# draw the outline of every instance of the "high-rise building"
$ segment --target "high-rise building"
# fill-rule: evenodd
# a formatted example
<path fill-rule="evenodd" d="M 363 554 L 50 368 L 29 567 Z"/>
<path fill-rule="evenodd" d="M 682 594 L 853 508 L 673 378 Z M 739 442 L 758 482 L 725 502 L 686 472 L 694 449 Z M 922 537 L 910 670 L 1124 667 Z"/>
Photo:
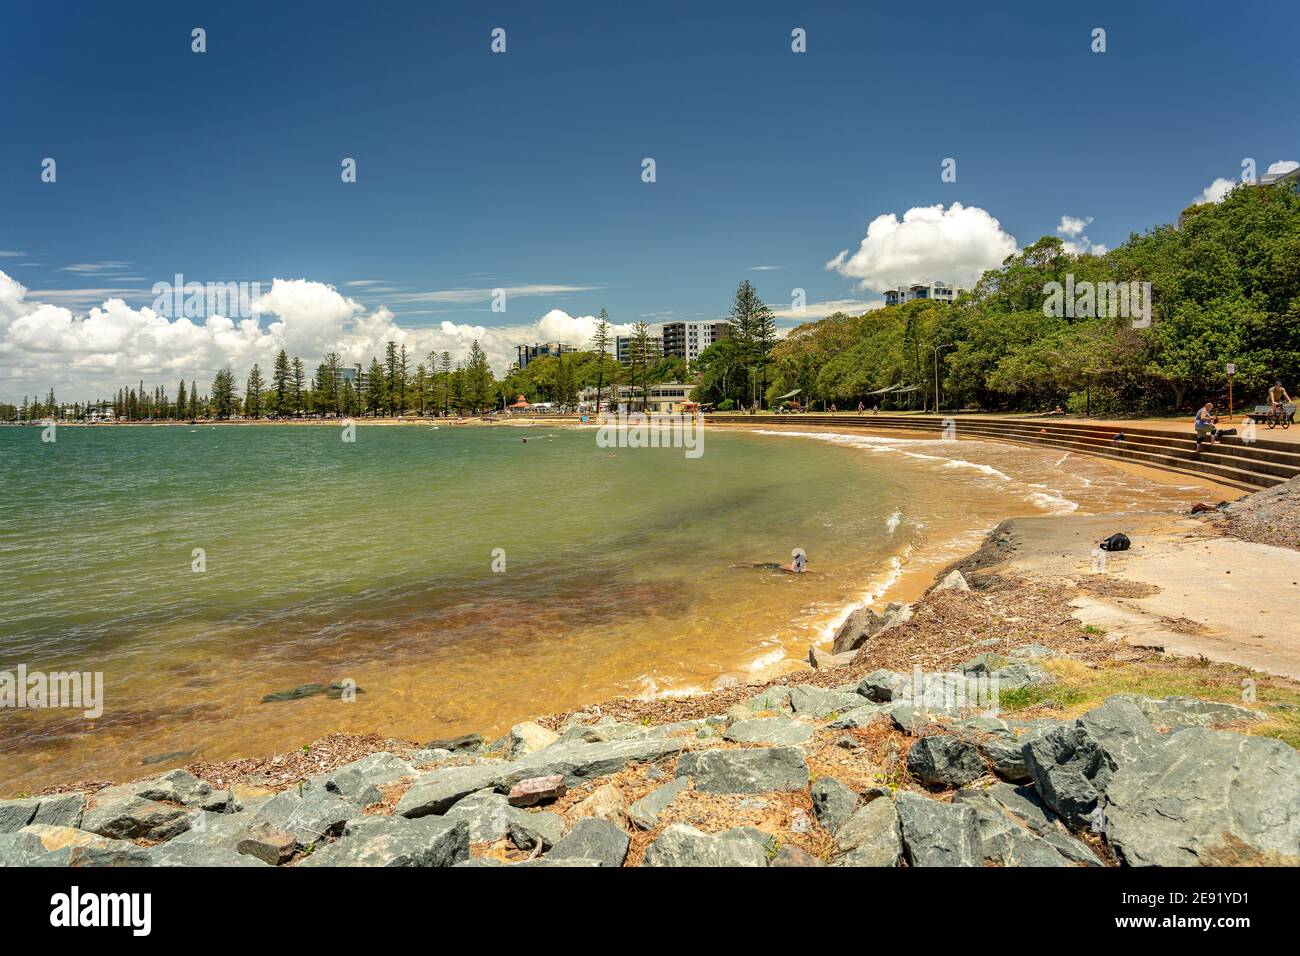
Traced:
<path fill-rule="evenodd" d="M 617 336 L 615 341 L 617 362 L 626 366 L 631 364 L 636 348 L 636 338 L 632 336 Z M 663 336 L 648 336 L 646 362 L 657 362 L 665 355 Z"/>
<path fill-rule="evenodd" d="M 663 355 L 680 357 L 689 364 L 693 364 L 703 351 L 718 341 L 730 336 L 731 328 L 729 322 L 674 322 L 664 323 L 662 327 Z"/>
<path fill-rule="evenodd" d="M 557 342 L 528 345 L 517 345 L 517 362 L 519 370 L 525 368 L 530 361 L 544 356 L 557 357 L 579 351 L 576 347 Z"/>

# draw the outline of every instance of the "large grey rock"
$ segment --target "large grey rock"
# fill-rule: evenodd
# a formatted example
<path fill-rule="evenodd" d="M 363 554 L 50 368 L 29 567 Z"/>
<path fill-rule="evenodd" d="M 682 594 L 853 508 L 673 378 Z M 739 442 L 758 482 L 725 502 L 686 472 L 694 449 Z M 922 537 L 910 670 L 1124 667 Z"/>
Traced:
<path fill-rule="evenodd" d="M 955 736 L 936 735 L 921 738 L 915 742 L 908 753 L 907 764 L 909 771 L 924 785 L 934 787 L 957 787 L 965 785 L 986 773 L 987 767 L 976 746 Z"/>
<path fill-rule="evenodd" d="M 556 843 L 546 857 L 553 861 L 568 859 L 595 859 L 601 861 L 601 867 L 621 867 L 625 861 L 630 843 L 627 833 L 611 822 L 589 816 L 577 821 L 568 834 Z"/>
<path fill-rule="evenodd" d="M 469 826 L 470 842 L 492 842 L 504 838 L 510 830 L 511 824 L 521 817 L 527 816 L 526 811 L 510 806 L 506 796 L 491 790 L 483 790 L 470 795 L 459 801 L 446 811 L 443 818 L 451 820 L 465 820 Z"/>
<path fill-rule="evenodd" d="M 888 703 L 901 697 L 903 689 L 907 687 L 910 680 L 907 675 L 886 669 L 879 669 L 865 676 L 857 686 L 857 693 L 868 700 L 878 703 Z"/>
<path fill-rule="evenodd" d="M 276 866 L 286 863 L 293 858 L 300 848 L 295 836 L 288 831 L 264 822 L 251 825 L 238 837 L 234 848 L 237 853 L 253 857 L 269 865 Z M 217 849 L 226 849 L 218 845 Z"/>
<path fill-rule="evenodd" d="M 512 843 L 519 849 L 533 850 L 540 841 L 544 850 L 552 847 L 563 838 L 565 827 L 564 819 L 557 814 L 545 811 L 529 813 L 520 811 L 510 822 L 508 834 Z"/>
<path fill-rule="evenodd" d="M 1070 836 L 1045 806 L 1038 801 L 1031 788 L 1012 788 L 1005 784 L 999 784 L 1001 791 L 962 790 L 955 796 L 955 803 L 969 807 L 976 814 L 984 859 L 1005 866 L 1060 867 L 1082 863 L 1098 866 L 1102 864 L 1084 844 Z"/>
<path fill-rule="evenodd" d="M 1300 754 L 1280 740 L 1193 728 L 1172 733 L 1140 761 L 1122 763 L 1114 772 L 1105 791 L 1105 834 L 1127 864 L 1169 866 L 1208 865 L 1300 865 Z"/>
<path fill-rule="evenodd" d="M 807 685 L 797 685 L 791 691 L 790 698 L 791 706 L 796 714 L 819 718 L 823 718 L 833 713 L 840 713 L 861 707 L 863 702 L 860 696 L 855 693 Z"/>
<path fill-rule="evenodd" d="M 556 742 L 560 738 L 557 733 L 535 722 L 529 721 L 514 725 L 508 735 L 507 754 L 510 759 L 516 759 L 522 756 L 539 751 Z"/>
<path fill-rule="evenodd" d="M 687 777 L 677 777 L 657 788 L 631 805 L 628 815 L 634 825 L 642 830 L 650 830 L 657 826 L 659 817 L 669 804 L 681 793 L 689 788 L 691 780 Z"/>
<path fill-rule="evenodd" d="M 319 783 L 328 791 L 336 794 L 361 807 L 380 802 L 382 797 L 379 787 L 417 776 L 417 771 L 410 763 L 389 752 L 379 752 L 367 756 L 339 768 L 331 773 L 313 779 L 313 785 Z"/>
<path fill-rule="evenodd" d="M 105 790 L 93 795 L 90 805 L 83 813 L 81 828 L 104 836 L 122 840 L 142 839 L 158 842 L 166 841 L 189 829 L 192 823 L 192 812 L 186 808 L 169 805 L 121 791 L 112 792 Z"/>
<path fill-rule="evenodd" d="M 225 848 L 206 846 L 195 844 L 179 844 L 174 841 L 149 849 L 147 862 L 137 864 L 155 867 L 265 867 L 267 863 L 251 855 L 242 854 Z"/>
<path fill-rule="evenodd" d="M 768 865 L 768 853 L 764 844 L 754 839 L 749 829 L 734 829 L 715 834 L 707 834 L 685 824 L 676 823 L 667 827 L 646 850 L 643 861 L 643 867 L 764 867 Z"/>
<path fill-rule="evenodd" d="M 468 860 L 470 836 L 468 821 L 442 818 L 425 818 L 410 820 L 400 817 L 382 817 L 376 822 L 368 825 L 315 851 L 297 865 L 307 867 L 349 866 L 354 867 L 444 867 Z"/>
<path fill-rule="evenodd" d="M 77 791 L 63 794 L 0 801 L 0 833 L 15 832 L 30 824 L 41 824 L 79 828 L 86 799 L 85 794 Z"/>
<path fill-rule="evenodd" d="M 801 749 L 790 747 L 699 751 L 685 754 L 678 760 L 676 776 L 692 778 L 696 790 L 717 793 L 757 793 L 802 790 L 809 785 L 808 767 Z"/>
<path fill-rule="evenodd" d="M 41 824 L 30 824 L 21 830 L 0 835 L 0 866 L 71 866 L 75 855 L 80 860 L 90 859 L 86 855 L 93 850 L 97 855 L 123 858 L 131 852 L 143 858 L 144 850 L 127 841 L 113 839 L 68 826 Z"/>
<path fill-rule="evenodd" d="M 969 591 L 970 587 L 960 570 L 955 569 L 932 588 L 937 591 L 957 590 L 955 591 Z"/>
<path fill-rule="evenodd" d="M 497 787 L 503 776 L 503 765 L 486 764 L 466 766 L 440 767 L 417 777 L 415 782 L 399 801 L 394 810 L 395 814 L 411 818 L 443 814 L 457 802 L 474 792 Z"/>
<path fill-rule="evenodd" d="M 808 656 L 808 661 L 814 670 L 827 670 L 851 664 L 856 655 L 856 650 L 837 654 L 810 645 Z"/>
<path fill-rule="evenodd" d="M 812 785 L 811 794 L 814 814 L 819 824 L 833 835 L 846 823 L 856 810 L 860 801 L 859 795 L 834 777 L 819 777 Z"/>
<path fill-rule="evenodd" d="M 750 743 L 761 743 L 773 746 L 796 746 L 809 740 L 813 734 L 813 727 L 805 721 L 784 717 L 767 717 L 735 722 L 725 731 L 724 738 L 733 742 Z"/>
<path fill-rule="evenodd" d="M 857 729 L 865 727 L 882 718 L 885 705 L 867 704 L 856 707 L 841 714 L 825 725 L 828 729 Z"/>
<path fill-rule="evenodd" d="M 832 653 L 838 655 L 859 649 L 866 641 L 883 627 L 887 619 L 868 606 L 862 606 L 852 610 L 836 631 L 832 646 Z"/>
<path fill-rule="evenodd" d="M 363 816 L 360 808 L 335 794 L 316 787 L 300 794 L 295 790 L 287 790 L 276 795 L 253 813 L 251 824 L 266 824 L 292 834 L 299 848 L 304 848 L 342 834 L 347 824 Z"/>
<path fill-rule="evenodd" d="M 1067 724 L 1026 743 L 1023 750 L 1024 762 L 1039 794 L 1049 807 L 1073 826 L 1097 825 L 1104 794 L 1114 773 L 1118 768 L 1145 760 L 1159 748 L 1160 742 L 1149 721 L 1135 705 L 1128 701 L 1112 700 L 1084 714 L 1071 725 Z"/>
<path fill-rule="evenodd" d="M 560 742 L 604 743 L 618 741 L 655 739 L 668 736 L 666 725 L 644 725 L 636 723 L 620 722 L 607 718 L 593 724 L 568 726 L 557 738 Z"/>
<path fill-rule="evenodd" d="M 1050 672 L 1027 662 L 1015 662 L 993 670 L 989 676 L 990 681 L 996 680 L 999 694 L 1032 686 L 1041 686 L 1052 682 L 1053 678 Z"/>
<path fill-rule="evenodd" d="M 835 834 L 836 851 L 832 862 L 836 865 L 855 867 L 898 867 L 904 855 L 899 816 L 893 799 L 886 797 L 879 797 L 856 810 Z"/>
<path fill-rule="evenodd" d="M 459 755 L 466 755 L 476 753 L 483 748 L 485 741 L 481 734 L 472 733 L 456 737 L 439 739 L 428 742 L 423 746 L 427 750 L 443 750 L 450 751 Z"/>
<path fill-rule="evenodd" d="M 633 739 L 600 743 L 567 742 L 554 744 L 540 751 L 503 765 L 501 769 L 503 774 L 497 788 L 507 790 L 516 782 L 529 778 L 561 774 L 565 779 L 565 783 L 571 788 L 589 780 L 614 773 L 635 762 L 653 762 L 678 753 L 684 748 L 684 741 L 679 738 L 654 738 L 650 739 Z"/>
<path fill-rule="evenodd" d="M 977 819 L 973 810 L 960 804 L 944 803 L 910 792 L 899 792 L 895 803 L 900 820 L 903 842 L 908 861 L 913 866 L 969 867 L 982 865 L 983 858 Z"/>
<path fill-rule="evenodd" d="M 1030 775 L 1024 760 L 1024 745 L 1060 727 L 1062 722 L 1049 720 L 1036 720 L 1023 722 L 1015 722 L 1002 731 L 976 735 L 973 740 L 983 757 L 988 761 L 993 772 L 1003 780 L 1019 783 L 1030 780 Z"/>
<path fill-rule="evenodd" d="M 1213 727 L 1239 723 L 1248 724 L 1267 719 L 1266 715 L 1256 710 L 1230 703 L 1175 696 L 1158 699 L 1135 695 L 1115 695 L 1107 700 L 1124 700 L 1132 703 L 1144 713 L 1155 727 L 1162 728 L 1195 727 Z"/>
<path fill-rule="evenodd" d="M 764 689 L 745 702 L 744 706 L 754 713 L 777 712 L 791 712 L 791 688 L 783 685 L 776 685 Z"/>

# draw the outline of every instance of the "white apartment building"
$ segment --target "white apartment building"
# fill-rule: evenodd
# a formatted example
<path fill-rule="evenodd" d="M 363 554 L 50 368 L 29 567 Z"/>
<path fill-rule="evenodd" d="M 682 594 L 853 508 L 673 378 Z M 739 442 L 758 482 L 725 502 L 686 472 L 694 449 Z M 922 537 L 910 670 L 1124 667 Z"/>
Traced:
<path fill-rule="evenodd" d="M 928 283 L 915 283 L 885 291 L 886 306 L 892 306 L 915 300 L 929 300 L 950 303 L 954 302 L 962 292 L 969 291 L 955 286 L 951 286 L 939 281 Z"/>

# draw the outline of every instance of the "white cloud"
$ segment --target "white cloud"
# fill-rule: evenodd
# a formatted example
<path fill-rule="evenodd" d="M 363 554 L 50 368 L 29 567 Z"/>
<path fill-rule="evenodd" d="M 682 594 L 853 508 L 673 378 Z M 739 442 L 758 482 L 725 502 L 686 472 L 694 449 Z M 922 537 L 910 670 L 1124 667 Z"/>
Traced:
<path fill-rule="evenodd" d="M 81 263 L 63 267 L 59 270 L 81 274 L 93 275 L 126 271 L 133 264 L 125 261 L 101 261 L 92 263 Z"/>
<path fill-rule="evenodd" d="M 1292 161 L 1278 161 L 1269 165 L 1265 174 L 1283 174 L 1295 169 L 1300 168 L 1300 162 Z"/>
<path fill-rule="evenodd" d="M 777 265 L 757 265 L 759 266 L 749 267 L 748 271 L 774 271 L 782 269 L 784 267 Z"/>
<path fill-rule="evenodd" d="M 1084 234 L 1084 230 L 1093 222 L 1093 217 L 1080 218 L 1063 215 L 1056 229 L 1057 235 L 1063 239 L 1065 252 L 1076 255 L 1085 254 L 1102 255 L 1107 251 L 1107 247 L 1103 244 L 1093 242 Z"/>
<path fill-rule="evenodd" d="M 1221 203 L 1227 195 L 1239 182 L 1222 177 L 1218 177 L 1197 196 L 1193 199 L 1193 203 Z"/>
<path fill-rule="evenodd" d="M 326 351 L 337 351 L 345 364 L 368 363 L 373 355 L 381 358 L 388 340 L 406 345 L 413 367 L 431 352 L 449 351 L 455 360 L 465 357 L 473 340 L 478 338 L 498 376 L 515 360 L 517 344 L 559 340 L 583 348 L 589 344 L 597 319 L 592 316 L 573 316 L 556 308 L 525 324 L 484 326 L 447 322 L 425 327 L 402 327 L 386 305 L 368 312 L 360 303 L 326 284 L 303 279 L 274 279 L 269 290 L 254 301 L 262 320 L 210 316 L 205 319 L 168 319 L 148 306 L 136 308 L 116 296 L 80 315 L 64 304 L 43 301 L 0 270 L 0 380 L 6 382 L 0 400 L 15 402 L 53 388 L 66 401 L 109 396 L 119 387 L 144 379 L 147 388 L 160 383 L 172 390 L 180 377 L 208 386 L 216 370 L 230 363 L 241 381 L 255 361 L 268 371 L 279 348 L 301 357 L 312 370 Z M 613 325 L 614 334 L 631 334 L 631 324 Z"/>
<path fill-rule="evenodd" d="M 857 288 L 879 292 L 914 282 L 939 280 L 968 287 L 973 285 L 983 271 L 997 266 L 1018 249 L 1015 238 L 1002 230 L 999 222 L 984 209 L 953 203 L 946 211 L 942 205 L 910 208 L 900 219 L 893 213 L 879 215 L 869 224 L 866 236 L 852 255 L 845 249 L 826 264 L 826 268 L 858 280 Z"/>
<path fill-rule="evenodd" d="M 8 250 L 0 250 L 0 258 L 17 258 L 26 257 L 27 253 L 22 251 Z"/>

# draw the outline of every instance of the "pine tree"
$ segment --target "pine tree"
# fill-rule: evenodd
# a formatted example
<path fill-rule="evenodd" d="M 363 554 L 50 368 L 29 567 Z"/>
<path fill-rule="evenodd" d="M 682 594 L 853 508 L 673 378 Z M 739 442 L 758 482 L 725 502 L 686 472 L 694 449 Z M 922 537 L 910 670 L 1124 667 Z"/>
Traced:
<path fill-rule="evenodd" d="M 606 357 L 610 341 L 610 328 L 606 311 L 603 307 L 600 311 L 592 342 L 593 348 L 597 355 L 596 413 L 600 413 L 601 396 L 604 383 L 604 373 Z"/>
<path fill-rule="evenodd" d="M 303 394 L 305 386 L 305 368 L 300 358 L 295 356 L 292 360 L 292 374 L 293 402 L 292 415 L 299 415 L 303 410 Z"/>
<path fill-rule="evenodd" d="M 443 413 L 447 414 L 450 410 L 451 398 L 451 379 L 453 366 L 450 352 L 444 350 L 441 354 L 438 366 L 441 383 L 441 389 Z"/>
<path fill-rule="evenodd" d="M 256 362 L 252 368 L 247 381 L 245 403 L 245 416 L 254 419 L 262 417 L 262 396 L 264 385 L 259 366 Z"/>
<path fill-rule="evenodd" d="M 492 398 L 493 377 L 484 351 L 476 338 L 472 343 L 468 361 L 465 370 L 465 399 L 469 406 L 480 413 Z"/>
<path fill-rule="evenodd" d="M 187 409 L 187 402 L 185 382 L 182 377 L 178 385 L 176 408 L 176 417 L 178 421 L 183 418 Z"/>
<path fill-rule="evenodd" d="M 281 349 L 276 356 L 273 370 L 272 389 L 272 413 L 280 417 L 289 414 L 289 406 L 291 382 L 291 371 L 289 358 L 285 350 Z"/>
<path fill-rule="evenodd" d="M 227 365 L 217 373 L 213 383 L 211 402 L 216 419 L 228 419 L 235 413 L 236 403 L 236 390 L 234 373 L 231 367 Z"/>

